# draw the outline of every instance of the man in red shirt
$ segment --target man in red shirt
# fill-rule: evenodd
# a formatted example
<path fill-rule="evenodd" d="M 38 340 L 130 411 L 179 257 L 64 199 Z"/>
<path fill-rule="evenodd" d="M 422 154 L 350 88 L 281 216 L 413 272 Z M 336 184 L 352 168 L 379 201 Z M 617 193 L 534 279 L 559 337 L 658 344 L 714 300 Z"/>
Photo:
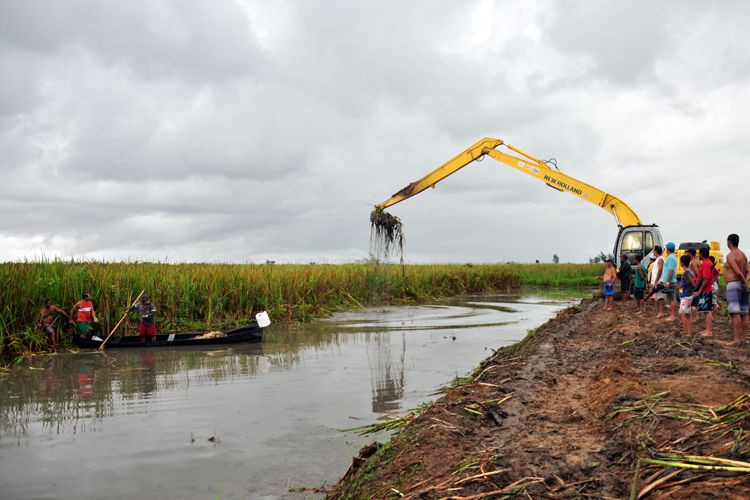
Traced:
<path fill-rule="evenodd" d="M 79 331 L 83 337 L 90 337 L 92 333 L 93 329 L 92 323 L 97 323 L 98 319 L 92 303 L 90 294 L 84 293 L 81 300 L 76 303 L 70 311 L 70 323 L 75 323 Z"/>
<path fill-rule="evenodd" d="M 704 337 L 712 337 L 713 303 L 713 292 L 712 288 L 713 282 L 716 278 L 715 270 L 715 265 L 709 258 L 710 250 L 708 246 L 702 246 L 700 249 L 700 257 L 702 262 L 698 273 L 694 296 L 697 297 L 697 310 L 705 314 L 706 324 L 706 329 L 700 334 Z"/>

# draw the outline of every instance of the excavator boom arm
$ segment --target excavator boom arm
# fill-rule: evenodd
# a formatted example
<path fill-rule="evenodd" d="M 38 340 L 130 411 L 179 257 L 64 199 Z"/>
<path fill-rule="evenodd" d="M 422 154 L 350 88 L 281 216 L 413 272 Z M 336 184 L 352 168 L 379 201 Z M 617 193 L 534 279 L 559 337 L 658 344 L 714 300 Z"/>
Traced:
<path fill-rule="evenodd" d="M 484 138 L 421 179 L 408 185 L 383 203 L 376 205 L 376 209 L 384 209 L 417 194 L 430 187 L 434 187 L 438 182 L 482 156 L 487 155 L 526 174 L 536 178 L 559 191 L 565 191 L 602 208 L 614 216 L 618 226 L 642 225 L 640 218 L 628 205 L 618 198 L 597 188 L 550 167 L 547 163 L 517 148 L 498 139 Z M 510 150 L 518 154 L 521 158 L 496 149 L 503 145 Z"/>
<path fill-rule="evenodd" d="M 434 188 L 437 183 L 463 167 L 483 156 L 487 150 L 495 148 L 503 144 L 502 140 L 485 138 L 479 141 L 430 173 L 421 179 L 411 183 L 393 195 L 386 201 L 376 206 L 377 209 L 384 209 L 422 192 L 426 189 L 430 187 Z"/>

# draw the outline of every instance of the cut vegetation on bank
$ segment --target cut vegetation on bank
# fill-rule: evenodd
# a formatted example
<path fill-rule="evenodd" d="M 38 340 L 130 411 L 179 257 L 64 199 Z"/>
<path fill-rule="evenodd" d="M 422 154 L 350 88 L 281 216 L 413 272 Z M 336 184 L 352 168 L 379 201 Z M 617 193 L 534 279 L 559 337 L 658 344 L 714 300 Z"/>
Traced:
<path fill-rule="evenodd" d="M 602 266 L 569 264 L 549 265 L 486 264 L 404 265 L 369 263 L 336 265 L 214 264 L 102 263 L 77 263 L 55 261 L 49 262 L 0 264 L 0 349 L 2 353 L 45 349 L 45 339 L 35 324 L 39 310 L 47 297 L 67 310 L 86 290 L 91 293 L 103 329 L 108 331 L 122 314 L 122 309 L 139 290 L 148 290 L 159 311 L 158 323 L 163 330 L 218 328 L 241 324 L 259 310 L 267 310 L 275 321 L 298 321 L 327 316 L 335 311 L 355 309 L 367 305 L 424 301 L 461 294 L 506 291 L 525 284 L 558 286 L 594 284 L 593 276 L 601 272 Z"/>
<path fill-rule="evenodd" d="M 668 495 L 675 498 L 715 497 L 746 498 L 750 493 L 750 359 L 745 349 L 729 348 L 717 342 L 679 336 L 679 325 L 634 314 L 635 304 L 618 305 L 615 313 L 601 311 L 600 301 L 587 300 L 579 307 L 567 309 L 515 346 L 501 349 L 435 403 L 401 423 L 398 433 L 387 444 L 366 446 L 330 494 L 330 498 L 440 498 L 463 499 L 500 498 L 510 494 L 528 498 L 641 498 Z M 726 316 L 722 316 L 714 330 L 726 340 L 732 338 Z"/>

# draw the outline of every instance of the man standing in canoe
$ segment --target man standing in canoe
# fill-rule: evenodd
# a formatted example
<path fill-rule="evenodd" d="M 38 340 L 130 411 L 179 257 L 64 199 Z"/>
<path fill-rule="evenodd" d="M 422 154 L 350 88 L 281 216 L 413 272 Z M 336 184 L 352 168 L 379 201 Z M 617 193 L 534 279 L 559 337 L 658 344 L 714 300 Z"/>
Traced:
<path fill-rule="evenodd" d="M 61 314 L 67 318 L 70 319 L 67 313 L 52 302 L 51 300 L 47 299 L 44 306 L 40 309 L 40 313 L 43 331 L 49 336 L 49 341 L 52 349 L 56 349 L 58 346 L 58 342 L 57 333 L 53 325 L 55 319 L 57 314 Z"/>
<path fill-rule="evenodd" d="M 156 341 L 156 327 L 155 322 L 156 308 L 152 302 L 148 294 L 144 294 L 141 299 L 140 303 L 133 306 L 129 309 L 129 312 L 137 310 L 139 313 L 140 320 L 139 333 L 141 343 L 145 343 L 146 337 L 149 336 L 151 344 Z"/>
<path fill-rule="evenodd" d="M 93 331 L 93 323 L 98 323 L 98 319 L 89 293 L 84 293 L 81 300 L 76 303 L 72 308 L 69 315 L 69 322 L 73 324 L 75 318 L 75 324 L 82 337 L 90 338 Z"/>

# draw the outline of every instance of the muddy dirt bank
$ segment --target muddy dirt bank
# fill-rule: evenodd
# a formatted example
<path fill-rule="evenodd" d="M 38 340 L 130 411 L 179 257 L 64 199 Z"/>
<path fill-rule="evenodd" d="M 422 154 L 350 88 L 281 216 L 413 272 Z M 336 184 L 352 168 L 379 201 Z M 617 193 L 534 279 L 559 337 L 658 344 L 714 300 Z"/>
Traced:
<path fill-rule="evenodd" d="M 743 396 L 750 391 L 750 366 L 747 346 L 732 348 L 720 343 L 730 338 L 728 318 L 721 313 L 715 327 L 716 339 L 681 337 L 679 324 L 655 319 L 653 311 L 637 316 L 634 303 L 618 303 L 615 312 L 602 312 L 600 300 L 586 300 L 579 306 L 566 309 L 515 346 L 502 349 L 483 362 L 463 384 L 450 389 L 445 396 L 424 410 L 387 443 L 365 447 L 338 484 L 329 493 L 329 498 L 494 498 L 515 494 L 528 498 L 590 497 L 603 498 L 656 497 L 667 495 L 679 498 L 712 496 L 746 498 L 750 493 L 750 443 L 750 404 Z"/>

